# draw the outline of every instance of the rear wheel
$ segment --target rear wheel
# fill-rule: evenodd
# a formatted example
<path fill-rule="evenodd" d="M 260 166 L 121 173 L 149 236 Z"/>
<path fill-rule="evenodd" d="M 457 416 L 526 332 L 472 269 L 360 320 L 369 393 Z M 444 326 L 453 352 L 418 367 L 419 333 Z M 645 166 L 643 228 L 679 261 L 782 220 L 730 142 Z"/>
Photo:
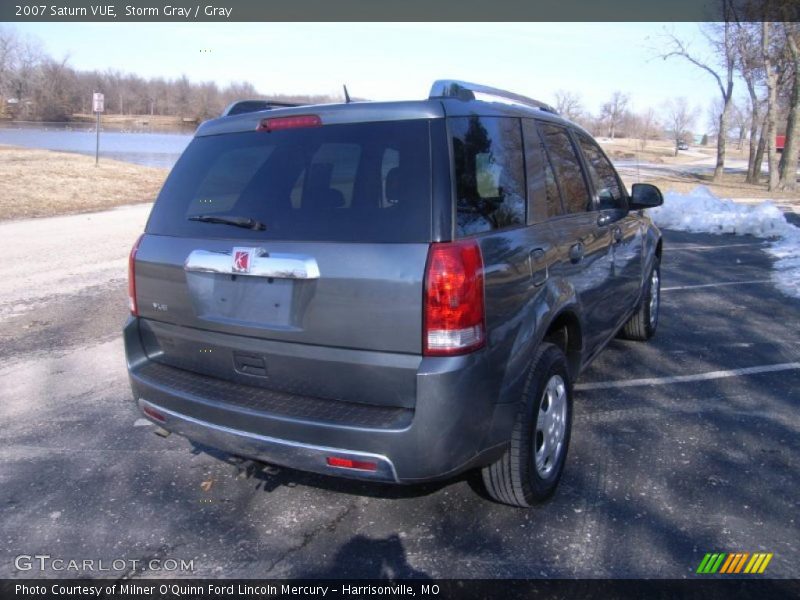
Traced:
<path fill-rule="evenodd" d="M 538 350 L 532 362 L 523 393 L 509 448 L 498 461 L 482 470 L 483 481 L 489 495 L 499 502 L 515 506 L 529 507 L 546 499 L 553 493 L 562 474 L 570 438 L 572 411 L 571 388 L 566 360 L 563 352 L 554 344 L 544 343 Z"/>
<path fill-rule="evenodd" d="M 648 279 L 646 290 L 640 305 L 637 311 L 624 326 L 621 333 L 624 338 L 637 341 L 645 341 L 651 338 L 655 333 L 657 328 L 660 308 L 660 264 L 657 257 Z"/>

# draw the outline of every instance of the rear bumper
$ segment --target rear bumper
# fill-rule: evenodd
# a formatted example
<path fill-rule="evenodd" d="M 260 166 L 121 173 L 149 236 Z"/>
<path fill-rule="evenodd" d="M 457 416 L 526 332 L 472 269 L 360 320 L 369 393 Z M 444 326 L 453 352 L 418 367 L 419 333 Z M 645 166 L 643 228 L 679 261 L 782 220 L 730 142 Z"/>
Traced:
<path fill-rule="evenodd" d="M 379 455 L 327 447 L 271 437 L 218 425 L 174 412 L 140 398 L 138 402 L 140 409 L 154 411 L 164 418 L 163 422 L 155 419 L 145 412 L 146 416 L 169 431 L 182 435 L 191 440 L 237 455 L 249 457 L 295 468 L 306 471 L 335 474 L 336 470 L 347 471 L 350 477 L 397 482 L 398 480 L 394 467 L 387 457 Z M 375 470 L 347 469 L 328 465 L 326 458 L 330 456 L 375 464 Z"/>
<path fill-rule="evenodd" d="M 498 393 L 490 378 L 485 351 L 459 357 L 422 359 L 416 377 L 416 405 L 412 408 L 396 408 L 300 397 L 287 408 L 286 397 L 275 399 L 262 389 L 244 402 L 232 399 L 250 394 L 241 385 L 228 387 L 227 382 L 156 364 L 145 354 L 140 338 L 137 319 L 130 319 L 125 328 L 126 354 L 133 393 L 141 409 L 148 407 L 163 415 L 163 423 L 144 413 L 158 425 L 195 441 L 231 453 L 301 470 L 345 477 L 399 483 L 411 483 L 445 478 L 472 467 L 487 464 L 499 456 L 509 440 L 516 409 L 514 404 L 496 404 Z M 375 464 L 375 470 L 361 470 L 330 466 L 327 460 L 330 456 Z"/>

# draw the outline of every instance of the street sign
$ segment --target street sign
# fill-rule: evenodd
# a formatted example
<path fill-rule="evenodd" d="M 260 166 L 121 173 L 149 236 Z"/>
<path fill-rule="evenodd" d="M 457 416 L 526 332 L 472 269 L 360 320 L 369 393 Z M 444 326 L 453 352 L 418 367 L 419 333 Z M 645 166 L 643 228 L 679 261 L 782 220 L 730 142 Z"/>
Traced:
<path fill-rule="evenodd" d="M 93 93 L 93 112 L 99 113 L 104 112 L 104 93 Z"/>
<path fill-rule="evenodd" d="M 99 163 L 99 147 L 100 125 L 101 114 L 104 110 L 104 94 L 96 92 L 93 95 L 93 111 L 96 115 L 96 167 Z"/>

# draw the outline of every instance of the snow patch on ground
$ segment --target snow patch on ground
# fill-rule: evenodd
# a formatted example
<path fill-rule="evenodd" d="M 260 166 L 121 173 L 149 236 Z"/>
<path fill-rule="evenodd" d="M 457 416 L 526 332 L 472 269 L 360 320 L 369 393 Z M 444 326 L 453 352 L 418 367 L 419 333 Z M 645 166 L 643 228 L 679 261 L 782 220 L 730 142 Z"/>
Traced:
<path fill-rule="evenodd" d="M 778 259 L 775 265 L 774 279 L 777 287 L 785 294 L 800 298 L 800 228 L 789 225 L 793 230 L 778 241 L 774 242 L 768 251 Z"/>
<path fill-rule="evenodd" d="M 777 258 L 772 277 L 777 288 L 785 294 L 800 298 L 800 229 L 787 222 L 783 213 L 776 205 L 769 201 L 754 205 L 737 203 L 729 199 L 718 198 L 705 186 L 699 186 L 687 194 L 669 192 L 665 194 L 664 205 L 648 211 L 657 225 L 662 228 L 700 233 L 750 235 L 766 238 L 778 238 L 765 250 Z"/>

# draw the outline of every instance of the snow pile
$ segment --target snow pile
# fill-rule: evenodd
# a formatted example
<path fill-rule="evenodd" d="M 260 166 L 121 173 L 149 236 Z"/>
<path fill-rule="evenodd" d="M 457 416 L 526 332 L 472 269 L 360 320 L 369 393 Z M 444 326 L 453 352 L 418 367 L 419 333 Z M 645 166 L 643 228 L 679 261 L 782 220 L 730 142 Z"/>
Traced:
<path fill-rule="evenodd" d="M 800 229 L 787 222 L 781 210 L 771 202 L 767 201 L 757 205 L 739 204 L 727 199 L 719 199 L 705 186 L 699 186 L 687 194 L 669 192 L 665 194 L 664 206 L 647 211 L 659 227 L 698 233 L 752 235 L 757 237 L 778 238 L 766 250 L 777 258 L 773 279 L 779 290 L 786 294 L 800 298 Z"/>
<path fill-rule="evenodd" d="M 777 287 L 785 294 L 800 298 L 800 228 L 789 225 L 790 231 L 779 240 L 773 243 L 768 251 L 778 259 L 774 265 L 775 271 L 772 277 Z"/>
<path fill-rule="evenodd" d="M 767 201 L 758 205 L 739 204 L 727 199 L 719 199 L 705 186 L 699 186 L 687 194 L 667 192 L 663 206 L 647 211 L 658 226 L 669 229 L 718 234 L 726 233 L 762 237 L 772 237 L 784 235 L 787 228 L 796 229 L 786 222 L 781 210 L 771 202 Z"/>

